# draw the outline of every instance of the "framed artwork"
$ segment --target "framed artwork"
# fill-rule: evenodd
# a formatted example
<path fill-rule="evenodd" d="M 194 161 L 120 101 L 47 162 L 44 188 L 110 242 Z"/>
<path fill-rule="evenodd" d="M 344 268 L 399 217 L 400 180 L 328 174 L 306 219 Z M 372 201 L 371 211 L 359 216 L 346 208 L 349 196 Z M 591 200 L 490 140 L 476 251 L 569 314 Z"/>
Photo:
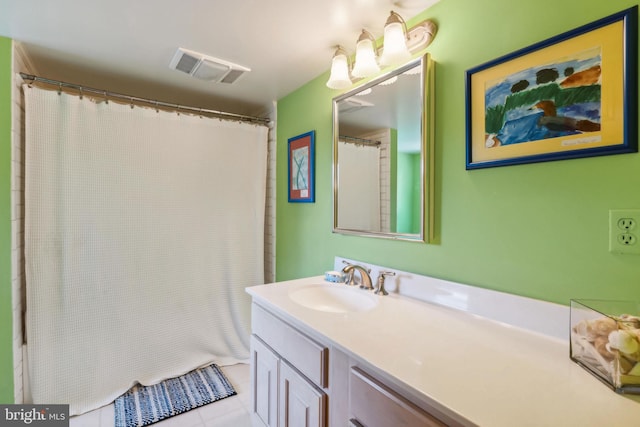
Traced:
<path fill-rule="evenodd" d="M 288 139 L 288 202 L 302 202 L 311 203 L 315 202 L 315 131 L 311 131 Z"/>
<path fill-rule="evenodd" d="M 631 8 L 520 50 L 466 71 L 466 169 L 472 169 L 592 156 L 638 152 L 637 127 L 637 62 L 638 44 L 637 25 L 638 7 Z"/>

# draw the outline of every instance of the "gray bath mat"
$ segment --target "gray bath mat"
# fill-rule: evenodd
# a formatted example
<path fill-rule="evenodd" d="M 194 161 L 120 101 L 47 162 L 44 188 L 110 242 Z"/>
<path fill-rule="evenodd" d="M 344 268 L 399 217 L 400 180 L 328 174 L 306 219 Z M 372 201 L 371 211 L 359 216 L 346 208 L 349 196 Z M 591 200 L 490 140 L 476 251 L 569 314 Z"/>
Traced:
<path fill-rule="evenodd" d="M 179 377 L 166 380 L 158 384 L 150 386 L 137 385 L 115 400 L 115 427 L 139 427 L 146 426 L 192 409 L 238 394 L 221 371 L 217 365 L 213 364 L 206 367 L 195 370 Z"/>

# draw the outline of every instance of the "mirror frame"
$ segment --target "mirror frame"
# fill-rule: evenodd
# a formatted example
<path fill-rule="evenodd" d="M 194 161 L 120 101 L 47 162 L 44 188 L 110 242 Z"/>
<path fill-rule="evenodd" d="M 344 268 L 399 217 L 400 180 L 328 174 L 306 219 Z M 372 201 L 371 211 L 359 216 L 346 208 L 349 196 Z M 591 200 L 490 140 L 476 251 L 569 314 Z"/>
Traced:
<path fill-rule="evenodd" d="M 428 53 L 402 66 L 381 75 L 333 98 L 332 105 L 333 131 L 333 157 L 332 161 L 333 175 L 333 233 L 428 243 L 435 241 L 434 212 L 435 199 L 434 190 L 434 128 L 433 124 L 434 106 L 434 78 L 435 66 Z M 420 176 L 422 188 L 421 195 L 421 216 L 420 233 L 414 234 L 382 232 L 348 229 L 338 227 L 338 185 L 339 181 L 338 158 L 339 125 L 338 108 L 339 102 L 376 85 L 383 81 L 400 74 L 416 66 L 417 63 L 421 68 L 421 85 L 420 90 L 422 110 L 420 128 L 421 139 L 420 160 Z"/>

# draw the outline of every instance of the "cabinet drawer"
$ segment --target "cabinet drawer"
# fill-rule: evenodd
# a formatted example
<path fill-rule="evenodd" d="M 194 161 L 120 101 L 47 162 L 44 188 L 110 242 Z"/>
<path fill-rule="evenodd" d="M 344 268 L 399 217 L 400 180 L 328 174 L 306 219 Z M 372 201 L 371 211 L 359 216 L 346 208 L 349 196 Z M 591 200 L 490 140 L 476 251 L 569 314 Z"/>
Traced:
<path fill-rule="evenodd" d="M 297 369 L 310 380 L 321 387 L 327 387 L 328 359 L 328 348 L 316 342 L 283 321 L 269 313 L 258 305 L 252 304 L 252 332 L 265 342 L 277 353 Z"/>
<path fill-rule="evenodd" d="M 351 425 L 367 427 L 411 426 L 430 427 L 445 427 L 446 425 L 429 414 L 411 403 L 359 369 L 354 367 L 350 373 L 350 412 L 349 416 Z"/>

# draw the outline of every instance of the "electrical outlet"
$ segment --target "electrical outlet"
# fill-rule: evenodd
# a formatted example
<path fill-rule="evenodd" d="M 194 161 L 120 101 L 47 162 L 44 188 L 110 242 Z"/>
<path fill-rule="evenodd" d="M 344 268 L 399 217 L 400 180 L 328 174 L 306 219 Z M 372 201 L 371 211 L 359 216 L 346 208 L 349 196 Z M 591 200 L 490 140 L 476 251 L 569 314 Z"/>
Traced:
<path fill-rule="evenodd" d="M 631 233 L 625 232 L 626 233 L 618 234 L 618 236 L 617 236 L 619 244 L 625 246 L 635 245 L 636 243 L 636 239 L 635 235 Z"/>
<path fill-rule="evenodd" d="M 623 230 L 624 231 L 630 231 L 636 228 L 636 221 L 631 217 L 625 217 L 620 219 L 619 219 L 617 224 L 619 229 Z"/>
<path fill-rule="evenodd" d="M 640 255 L 640 242 L 638 242 L 638 236 L 640 220 L 640 210 L 624 209 L 626 210 L 609 210 L 609 251 L 613 253 L 628 254 L 636 254 Z"/>

